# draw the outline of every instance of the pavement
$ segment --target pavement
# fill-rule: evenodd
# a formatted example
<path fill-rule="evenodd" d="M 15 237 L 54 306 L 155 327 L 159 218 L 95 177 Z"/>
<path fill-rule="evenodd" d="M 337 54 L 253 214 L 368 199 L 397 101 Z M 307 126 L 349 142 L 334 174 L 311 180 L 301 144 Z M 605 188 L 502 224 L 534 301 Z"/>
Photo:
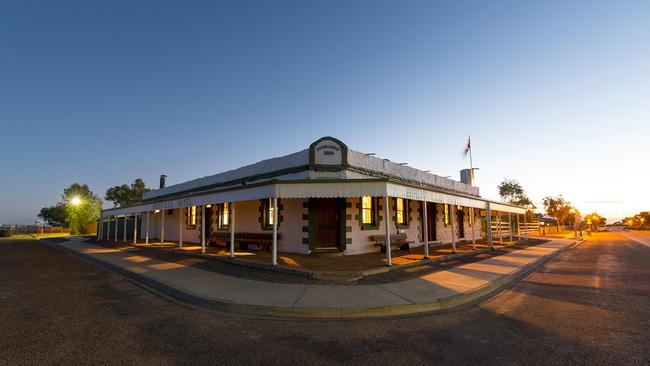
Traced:
<path fill-rule="evenodd" d="M 177 263 L 165 261 L 89 244 L 76 237 L 67 241 L 57 240 L 46 240 L 49 244 L 79 256 L 92 263 L 108 268 L 144 285 L 185 301 L 228 311 L 248 314 L 295 317 L 351 318 L 401 315 L 436 311 L 451 308 L 477 300 L 530 271 L 535 266 L 577 245 L 577 240 L 559 239 L 495 257 L 428 274 L 400 282 L 366 285 L 337 285 L 276 283 L 250 280 L 199 269 Z"/>

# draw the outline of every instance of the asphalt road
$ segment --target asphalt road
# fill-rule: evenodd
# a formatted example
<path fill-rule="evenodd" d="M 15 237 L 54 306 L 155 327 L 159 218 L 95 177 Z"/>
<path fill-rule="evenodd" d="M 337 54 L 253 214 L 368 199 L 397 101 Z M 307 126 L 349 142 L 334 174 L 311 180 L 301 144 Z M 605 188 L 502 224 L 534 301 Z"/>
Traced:
<path fill-rule="evenodd" d="M 218 364 L 471 364 L 527 364 L 650 365 L 650 248 L 616 233 L 596 233 L 590 240 L 557 258 L 496 296 L 469 307 L 451 312 L 404 318 L 351 321 L 295 321 L 246 318 L 185 305 L 150 292 L 112 273 L 102 270 L 33 240 L 0 240 L 0 365 L 30 364 Z"/>

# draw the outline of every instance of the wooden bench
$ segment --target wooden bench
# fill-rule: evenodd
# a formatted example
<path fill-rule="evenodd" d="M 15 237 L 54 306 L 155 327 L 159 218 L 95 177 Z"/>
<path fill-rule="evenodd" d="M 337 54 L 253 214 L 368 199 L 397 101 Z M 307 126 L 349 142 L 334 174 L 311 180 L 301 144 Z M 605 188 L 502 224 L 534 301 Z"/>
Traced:
<path fill-rule="evenodd" d="M 406 233 L 401 233 L 397 234 L 390 234 L 390 242 L 391 246 L 398 246 L 400 250 L 409 250 L 410 248 L 409 244 L 414 243 L 414 241 L 408 241 Z M 381 252 L 385 252 L 386 248 L 386 235 L 374 235 L 370 237 L 372 242 L 373 241 L 375 245 L 381 246 Z"/>
<path fill-rule="evenodd" d="M 248 245 L 257 245 L 266 250 L 269 251 L 273 243 L 273 233 L 257 233 L 235 232 L 235 244 L 239 249 L 246 250 L 248 249 Z M 222 232 L 213 232 L 210 236 L 210 242 L 219 245 L 229 246 L 231 237 L 230 233 L 221 231 Z M 281 240 L 281 234 L 279 232 L 276 239 Z"/>

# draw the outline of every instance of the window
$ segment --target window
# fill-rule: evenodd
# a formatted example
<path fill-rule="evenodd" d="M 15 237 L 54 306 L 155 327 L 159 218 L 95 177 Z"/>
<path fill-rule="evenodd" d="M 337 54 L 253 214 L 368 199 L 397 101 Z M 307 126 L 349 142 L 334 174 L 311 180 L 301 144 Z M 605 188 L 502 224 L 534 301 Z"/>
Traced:
<path fill-rule="evenodd" d="M 449 212 L 449 206 L 448 204 L 444 204 L 444 223 L 445 225 L 449 225 L 450 221 Z"/>
<path fill-rule="evenodd" d="M 264 230 L 268 230 L 273 228 L 275 218 L 275 214 L 273 206 L 273 198 L 261 200 L 260 213 L 260 222 Z M 277 221 L 278 228 L 282 222 L 282 218 L 280 215 L 282 208 L 282 206 L 278 198 L 278 210 L 277 215 L 278 223 Z"/>
<path fill-rule="evenodd" d="M 409 201 L 405 199 L 401 198 L 396 198 L 395 213 L 395 221 L 397 226 L 401 228 L 407 228 L 409 221 Z"/>
<path fill-rule="evenodd" d="M 468 222 L 471 227 L 473 225 L 474 217 L 474 208 L 470 207 L 469 209 L 469 213 Z"/>
<path fill-rule="evenodd" d="M 375 209 L 375 203 L 372 197 L 368 196 L 361 197 L 361 225 L 375 225 L 375 217 L 374 213 Z"/>
<path fill-rule="evenodd" d="M 226 202 L 218 206 L 218 227 L 221 228 L 228 228 L 229 226 L 230 212 L 230 206 L 228 202 Z"/>
<path fill-rule="evenodd" d="M 186 217 L 186 228 L 189 229 L 194 229 L 196 226 L 196 206 L 192 206 L 185 209 Z"/>
<path fill-rule="evenodd" d="M 275 221 L 275 209 L 273 206 L 273 202 L 271 198 L 270 198 L 268 202 L 267 219 L 267 220 L 266 224 L 269 226 L 273 226 Z"/>
<path fill-rule="evenodd" d="M 399 224 L 405 224 L 404 202 L 404 199 L 400 198 L 397 198 L 396 201 L 396 223 Z"/>

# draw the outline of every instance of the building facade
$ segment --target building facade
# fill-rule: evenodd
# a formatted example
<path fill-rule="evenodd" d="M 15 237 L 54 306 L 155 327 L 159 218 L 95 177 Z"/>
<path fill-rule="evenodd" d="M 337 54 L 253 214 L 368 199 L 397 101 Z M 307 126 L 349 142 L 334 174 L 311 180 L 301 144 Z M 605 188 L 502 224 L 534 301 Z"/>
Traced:
<path fill-rule="evenodd" d="M 464 172 L 463 182 L 453 180 L 349 149 L 344 143 L 333 137 L 324 137 L 311 144 L 309 148 L 293 154 L 266 160 L 245 167 L 166 187 L 145 193 L 141 203 L 128 207 L 103 210 L 98 236 L 108 239 L 118 226 L 138 228 L 132 233 L 141 240 L 202 243 L 245 244 L 249 248 L 263 247 L 263 243 L 268 242 L 272 251 L 301 253 L 338 252 L 348 255 L 382 251 L 381 240 L 387 241 L 399 235 L 411 247 L 434 243 L 452 243 L 485 239 L 491 242 L 491 231 L 485 229 L 495 216 L 525 214 L 523 208 L 486 200 L 480 197 L 478 188 L 471 185 L 471 173 Z M 121 230 L 126 241 L 126 230 Z"/>

